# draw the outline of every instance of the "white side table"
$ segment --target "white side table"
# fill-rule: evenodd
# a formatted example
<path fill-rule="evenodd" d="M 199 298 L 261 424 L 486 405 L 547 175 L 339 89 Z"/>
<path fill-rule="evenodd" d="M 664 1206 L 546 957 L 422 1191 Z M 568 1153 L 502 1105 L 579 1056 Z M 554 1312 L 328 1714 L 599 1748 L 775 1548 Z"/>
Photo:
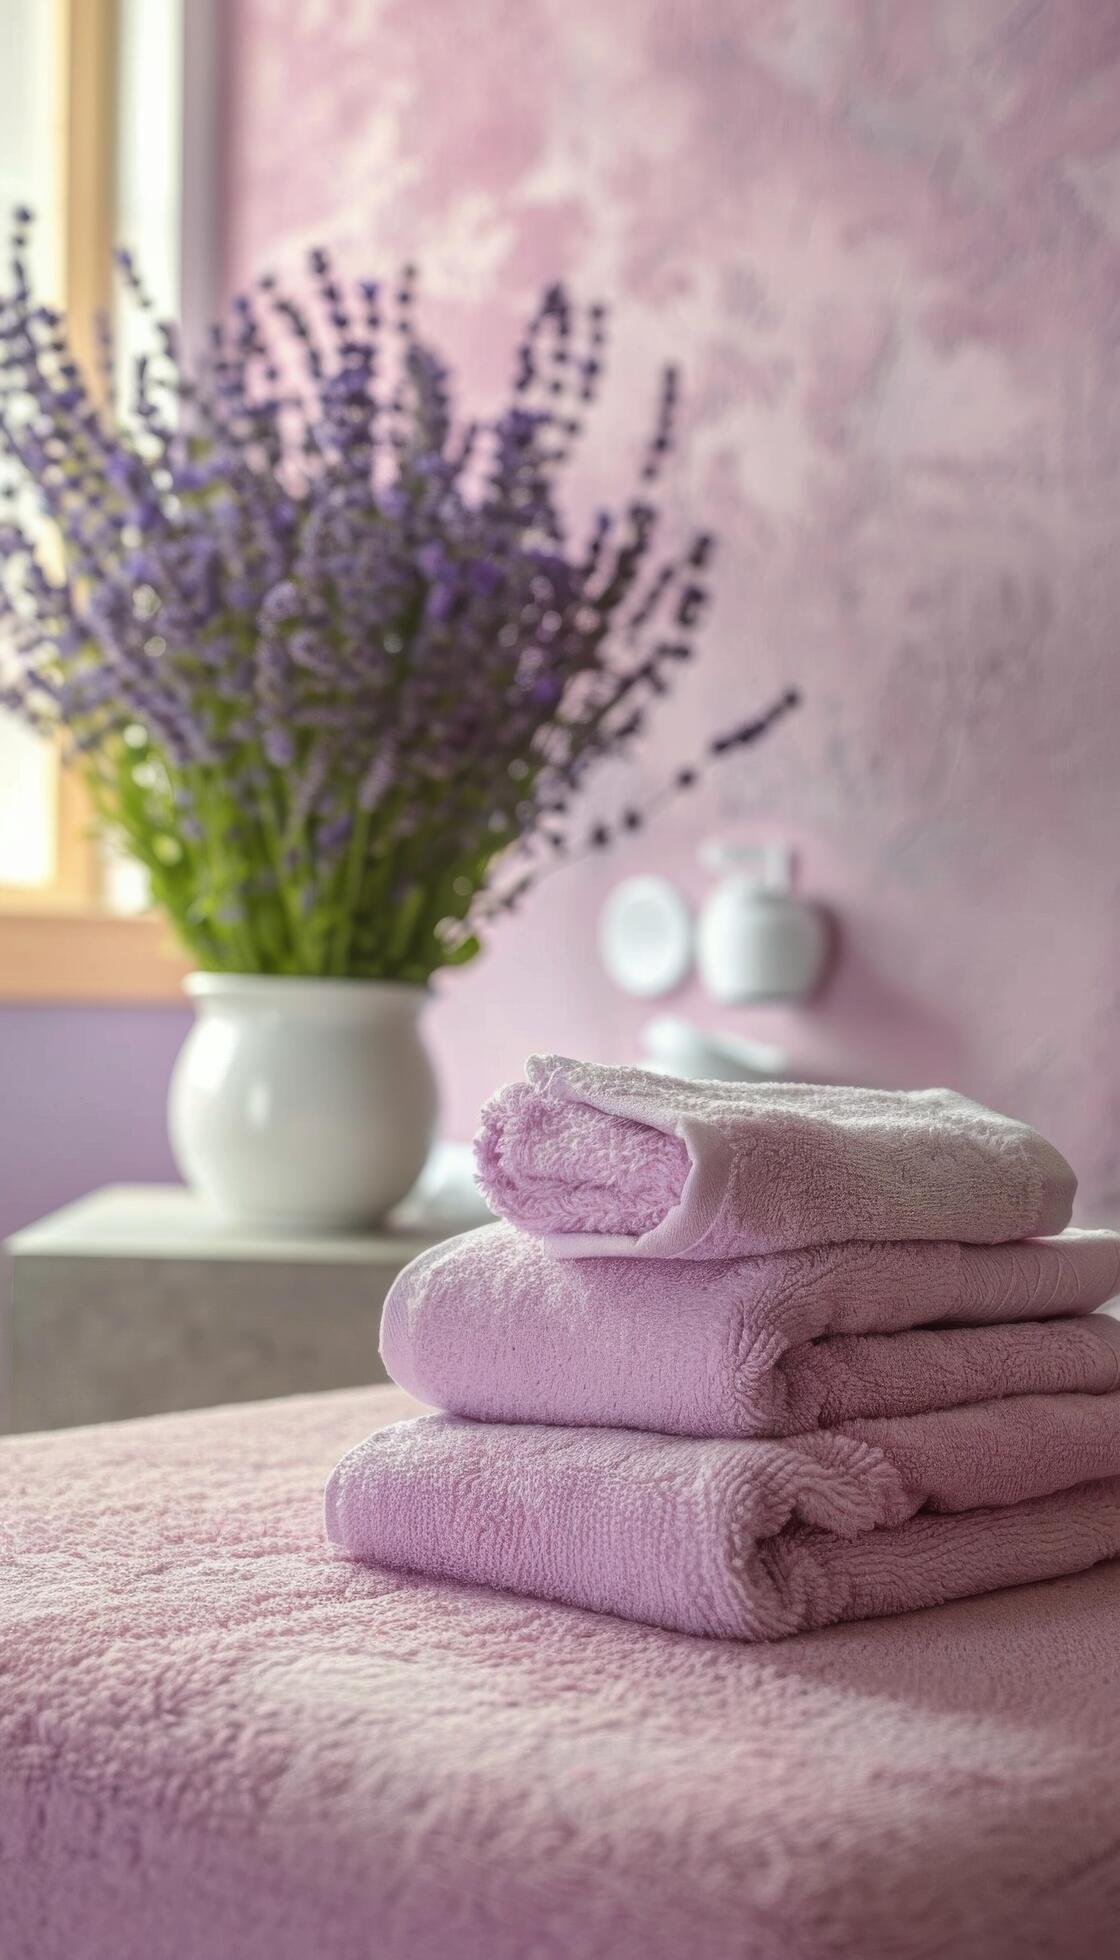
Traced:
<path fill-rule="evenodd" d="M 109 1186 L 12 1235 L 4 1248 L 11 1261 L 12 1283 L 0 1335 L 0 1430 L 29 1431 L 385 1380 L 377 1350 L 380 1308 L 398 1270 L 426 1247 L 477 1222 L 477 1216 L 389 1227 L 372 1236 L 297 1237 L 254 1235 L 209 1214 L 195 1196 L 181 1187 Z"/>

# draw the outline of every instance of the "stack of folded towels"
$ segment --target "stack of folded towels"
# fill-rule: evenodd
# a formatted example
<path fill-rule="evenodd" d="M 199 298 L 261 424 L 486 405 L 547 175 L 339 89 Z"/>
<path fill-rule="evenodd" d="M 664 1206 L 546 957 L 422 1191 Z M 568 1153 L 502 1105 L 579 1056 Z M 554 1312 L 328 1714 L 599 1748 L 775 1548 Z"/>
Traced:
<path fill-rule="evenodd" d="M 757 1640 L 1074 1572 L 1120 1553 L 1120 1322 L 1096 1311 L 1120 1289 L 1120 1236 L 1067 1229 L 1076 1181 L 1066 1161 L 1035 1131 L 946 1091 L 899 1093 L 800 1085 L 683 1083 L 631 1070 L 534 1057 L 526 1076 L 487 1105 L 477 1147 L 480 1186 L 504 1221 L 433 1248 L 401 1274 L 385 1306 L 381 1351 L 396 1381 L 442 1411 L 377 1432 L 340 1462 L 326 1490 L 328 1535 L 355 1556 L 418 1574 L 488 1585 L 689 1632 Z"/>

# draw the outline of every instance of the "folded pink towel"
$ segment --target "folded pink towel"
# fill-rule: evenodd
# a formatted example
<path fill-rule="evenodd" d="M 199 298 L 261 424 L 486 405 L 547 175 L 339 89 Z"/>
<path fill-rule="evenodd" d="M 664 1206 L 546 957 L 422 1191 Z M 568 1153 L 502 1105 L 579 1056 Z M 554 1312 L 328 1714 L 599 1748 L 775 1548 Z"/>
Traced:
<path fill-rule="evenodd" d="M 477 1423 L 447 1415 L 421 1417 L 377 1432 L 342 1459 L 328 1482 L 325 1501 L 327 1536 L 352 1554 L 392 1569 L 495 1587 L 696 1634 L 763 1640 L 866 1615 L 898 1612 L 1012 1584 L 1078 1571 L 1120 1551 L 1120 1400 L 1117 1396 L 1035 1396 L 933 1415 L 857 1423 L 789 1441 L 704 1441 L 630 1431 Z"/>
<path fill-rule="evenodd" d="M 1091 1312 L 1120 1290 L 1120 1234 L 1070 1231 L 1058 1238 L 979 1247 L 924 1241 L 820 1247 L 729 1261 L 557 1260 L 541 1241 L 501 1223 L 445 1242 L 413 1260 L 393 1285 L 384 1308 L 380 1349 L 390 1375 L 422 1400 L 447 1411 L 489 1420 L 631 1427 L 704 1437 L 780 1436 L 861 1416 L 903 1415 L 1019 1394 L 1113 1389 L 1120 1375 L 1120 1322 Z"/>
<path fill-rule="evenodd" d="M 593 1254 L 720 1258 L 855 1240 L 951 1240 L 987 1244 L 1060 1232 L 1069 1222 L 1077 1180 L 1061 1155 L 1032 1129 L 946 1090 L 900 1092 L 782 1083 L 751 1085 L 678 1081 L 634 1069 L 533 1056 L 525 1083 L 509 1085 L 486 1106 L 475 1150 L 479 1184 L 494 1210 L 571 1257 Z"/>

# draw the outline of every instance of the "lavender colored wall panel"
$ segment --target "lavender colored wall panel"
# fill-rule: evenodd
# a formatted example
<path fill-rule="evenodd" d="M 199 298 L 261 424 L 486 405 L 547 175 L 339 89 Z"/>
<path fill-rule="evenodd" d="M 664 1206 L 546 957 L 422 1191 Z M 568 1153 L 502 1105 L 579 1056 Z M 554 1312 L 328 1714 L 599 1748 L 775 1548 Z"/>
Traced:
<path fill-rule="evenodd" d="M 846 949 L 834 988 L 811 1014 L 736 1016 L 741 1027 L 790 1037 L 805 1065 L 878 1082 L 948 1081 L 1043 1124 L 1080 1164 L 1088 1210 L 1120 1208 L 1120 853 L 1116 849 L 1120 731 L 1120 9 L 1092 0 L 1025 6 L 1006 0 L 700 0 L 337 0 L 234 0 L 229 135 L 229 279 L 297 264 L 307 243 L 325 239 L 353 271 L 420 259 L 430 328 L 464 354 L 474 400 L 491 397 L 533 289 L 553 275 L 616 301 L 617 366 L 583 486 L 616 487 L 664 354 L 679 354 L 689 382 L 690 422 L 679 477 L 683 502 L 722 531 L 721 598 L 706 657 L 643 761 L 652 781 L 702 732 L 795 678 L 808 696 L 799 724 L 616 862 L 616 872 L 665 864 L 700 891 L 693 847 L 704 830 L 727 823 L 800 841 L 814 882 L 840 911 Z M 593 916 L 605 878 L 599 865 L 564 873 L 475 969 L 447 979 L 429 1023 L 444 1066 L 451 1128 L 465 1132 L 481 1095 L 534 1045 L 634 1056 L 644 1011 L 615 999 L 593 966 Z"/>
<path fill-rule="evenodd" d="M 97 1186 L 114 1181 L 153 1181 L 175 1177 L 166 1138 L 165 1101 L 171 1066 L 190 1019 L 178 1008 L 17 1007 L 0 1011 L 0 1237 Z"/>

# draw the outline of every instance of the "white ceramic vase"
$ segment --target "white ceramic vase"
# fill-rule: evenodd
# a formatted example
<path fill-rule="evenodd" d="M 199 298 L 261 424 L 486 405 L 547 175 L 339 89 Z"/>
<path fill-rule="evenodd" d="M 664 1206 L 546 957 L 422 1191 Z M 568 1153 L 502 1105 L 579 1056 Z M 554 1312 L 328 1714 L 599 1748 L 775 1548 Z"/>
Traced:
<path fill-rule="evenodd" d="M 329 1231 L 375 1224 L 415 1183 L 431 1146 L 437 1107 L 435 1076 L 417 1025 L 428 995 L 423 988 L 387 982 L 194 973 L 184 982 L 197 1016 L 175 1066 L 170 1090 L 169 1127 L 173 1151 L 183 1178 L 216 1209 L 263 1229 Z"/>

